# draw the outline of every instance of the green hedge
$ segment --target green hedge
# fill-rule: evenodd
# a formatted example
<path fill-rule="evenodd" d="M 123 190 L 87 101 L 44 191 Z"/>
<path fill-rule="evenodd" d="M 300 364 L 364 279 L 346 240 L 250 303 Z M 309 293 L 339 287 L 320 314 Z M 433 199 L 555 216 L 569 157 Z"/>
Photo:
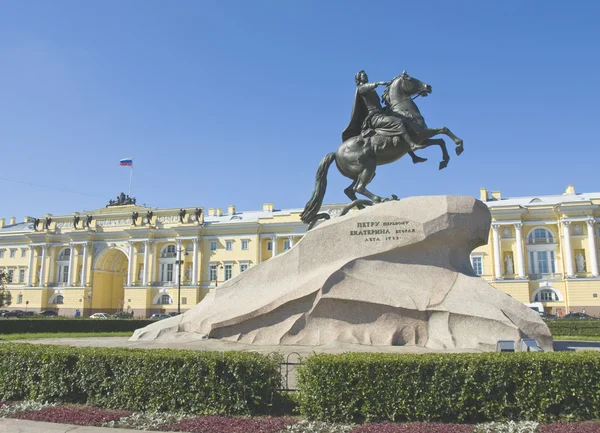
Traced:
<path fill-rule="evenodd" d="M 131 332 L 155 322 L 151 320 L 141 319 L 128 320 L 124 319 L 32 319 L 22 318 L 20 319 L 0 319 L 0 334 L 27 333 L 75 332 Z"/>
<path fill-rule="evenodd" d="M 417 421 L 436 420 L 450 422 L 478 422 L 492 420 L 558 420 L 570 416 L 574 419 L 600 419 L 600 353 L 595 352 L 559 353 L 510 353 L 419 355 L 373 354 L 316 355 L 307 359 L 306 364 L 299 369 L 299 400 L 301 413 L 310 418 L 327 421 L 351 421 L 355 420 L 378 421 Z"/>
<path fill-rule="evenodd" d="M 79 348 L 6 343 L 0 345 L 0 401 L 33 399 L 39 401 L 88 404 L 100 407 L 129 409 L 135 411 L 183 411 L 196 414 L 259 414 L 268 412 L 272 401 L 281 385 L 281 377 L 279 369 L 280 357 L 238 352 L 216 352 L 98 348 Z"/>
<path fill-rule="evenodd" d="M 562 320 L 548 321 L 546 322 L 553 336 L 600 336 L 600 320 L 584 320 L 581 319 L 577 320 Z"/>

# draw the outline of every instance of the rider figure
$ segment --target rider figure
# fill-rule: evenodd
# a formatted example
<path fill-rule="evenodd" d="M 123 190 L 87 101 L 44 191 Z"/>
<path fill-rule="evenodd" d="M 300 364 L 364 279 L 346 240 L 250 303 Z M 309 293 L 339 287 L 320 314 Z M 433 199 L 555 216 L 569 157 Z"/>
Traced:
<path fill-rule="evenodd" d="M 410 153 L 413 158 L 413 162 L 421 162 L 422 158 L 417 157 L 413 152 L 424 147 L 414 142 L 408 133 L 406 126 L 402 118 L 398 116 L 388 114 L 382 107 L 379 96 L 375 90 L 379 85 L 389 85 L 389 82 L 379 82 L 369 83 L 367 74 L 362 70 L 356 74 L 355 79 L 357 87 L 352 115 L 350 123 L 346 129 L 342 132 L 342 141 L 360 135 L 368 142 L 368 138 L 377 133 L 384 136 L 401 136 L 409 145 L 411 149 Z"/>

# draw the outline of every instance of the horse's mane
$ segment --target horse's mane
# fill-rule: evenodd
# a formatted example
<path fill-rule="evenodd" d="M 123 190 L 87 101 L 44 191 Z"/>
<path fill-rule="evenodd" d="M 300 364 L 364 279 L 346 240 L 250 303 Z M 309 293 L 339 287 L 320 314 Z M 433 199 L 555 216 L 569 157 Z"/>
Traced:
<path fill-rule="evenodd" d="M 391 104 L 389 96 L 389 90 L 391 86 L 394 82 L 397 79 L 401 77 L 401 75 L 398 75 L 391 80 L 389 85 L 387 85 L 382 95 L 381 100 L 385 105 L 389 107 Z"/>

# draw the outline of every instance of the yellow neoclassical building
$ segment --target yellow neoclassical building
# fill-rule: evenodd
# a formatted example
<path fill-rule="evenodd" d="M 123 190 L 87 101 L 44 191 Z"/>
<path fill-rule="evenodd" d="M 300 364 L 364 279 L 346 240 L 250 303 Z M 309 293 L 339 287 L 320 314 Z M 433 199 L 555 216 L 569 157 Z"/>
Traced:
<path fill-rule="evenodd" d="M 291 248 L 304 234 L 307 228 L 299 219 L 301 209 L 277 210 L 272 203 L 257 211 L 238 211 L 230 205 L 226 212 L 216 208 L 155 209 L 111 200 L 108 207 L 85 213 L 60 216 L 26 217 L 24 222 L 0 219 L 0 269 L 7 271 L 10 281 L 7 285 L 13 299 L 9 309 L 41 311 L 51 309 L 62 315 L 73 315 L 77 309 L 85 316 L 98 312 L 133 311 L 137 318 L 156 313 L 190 309 L 218 285 L 251 267 Z M 488 205 L 493 217 L 488 244 L 473 251 L 471 258 L 475 272 L 496 287 L 524 303 L 540 302 L 548 312 L 585 310 L 589 313 L 600 314 L 600 281 L 598 267 L 597 221 L 600 216 L 600 193 L 576 193 L 571 185 L 564 193 L 553 196 L 502 198 L 499 192 L 480 191 L 480 199 Z M 323 210 L 333 215 L 339 213 L 343 205 L 325 205 Z"/>
<path fill-rule="evenodd" d="M 474 270 L 494 286 L 524 303 L 540 302 L 546 311 L 554 313 L 585 310 L 589 314 L 600 315 L 600 283 L 598 261 L 598 243 L 599 229 L 597 223 L 600 218 L 600 193 L 576 193 L 573 186 L 569 185 L 563 194 L 548 196 L 534 196 L 503 199 L 499 191 L 488 192 L 485 188 L 480 190 L 480 199 L 488 205 L 492 216 L 492 225 L 488 244 L 475 250 L 471 257 Z"/>
<path fill-rule="evenodd" d="M 113 204 L 97 211 L 61 216 L 26 217 L 24 223 L 0 218 L 0 268 L 6 271 L 10 282 L 5 287 L 10 291 L 12 303 L 9 308 L 33 311 L 54 310 L 61 315 L 73 315 L 78 309 L 84 317 L 96 312 L 112 313 L 121 310 L 133 312 L 136 317 L 147 316 L 155 312 L 184 311 L 194 306 L 213 288 L 249 268 L 289 249 L 305 234 L 306 226 L 298 218 L 302 209 L 276 210 L 272 204 L 265 204 L 262 210 L 238 212 L 234 206 L 229 206 L 226 213 L 217 208 L 158 209 L 129 204 Z M 324 206 L 324 210 L 333 215 L 340 212 L 341 206 Z"/>

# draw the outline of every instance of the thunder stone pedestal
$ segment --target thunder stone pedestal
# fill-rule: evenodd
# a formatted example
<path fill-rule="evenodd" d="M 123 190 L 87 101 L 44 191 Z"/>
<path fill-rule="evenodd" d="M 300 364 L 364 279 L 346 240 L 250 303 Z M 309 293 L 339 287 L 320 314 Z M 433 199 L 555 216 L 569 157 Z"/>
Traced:
<path fill-rule="evenodd" d="M 136 331 L 131 340 L 164 340 L 188 333 L 202 334 L 206 337 L 259 345 L 324 345 L 338 342 L 366 345 L 408 345 L 437 350 L 494 350 L 497 340 L 516 340 L 527 337 L 536 338 L 543 350 L 552 350 L 552 340 L 549 330 L 537 313 L 495 288 L 473 273 L 469 255 L 473 249 L 487 243 L 491 217 L 486 205 L 472 197 L 432 196 L 411 198 L 383 203 L 327 221 L 310 231 L 290 250 L 242 273 L 211 292 L 195 307 L 183 315 L 161 321 Z"/>

